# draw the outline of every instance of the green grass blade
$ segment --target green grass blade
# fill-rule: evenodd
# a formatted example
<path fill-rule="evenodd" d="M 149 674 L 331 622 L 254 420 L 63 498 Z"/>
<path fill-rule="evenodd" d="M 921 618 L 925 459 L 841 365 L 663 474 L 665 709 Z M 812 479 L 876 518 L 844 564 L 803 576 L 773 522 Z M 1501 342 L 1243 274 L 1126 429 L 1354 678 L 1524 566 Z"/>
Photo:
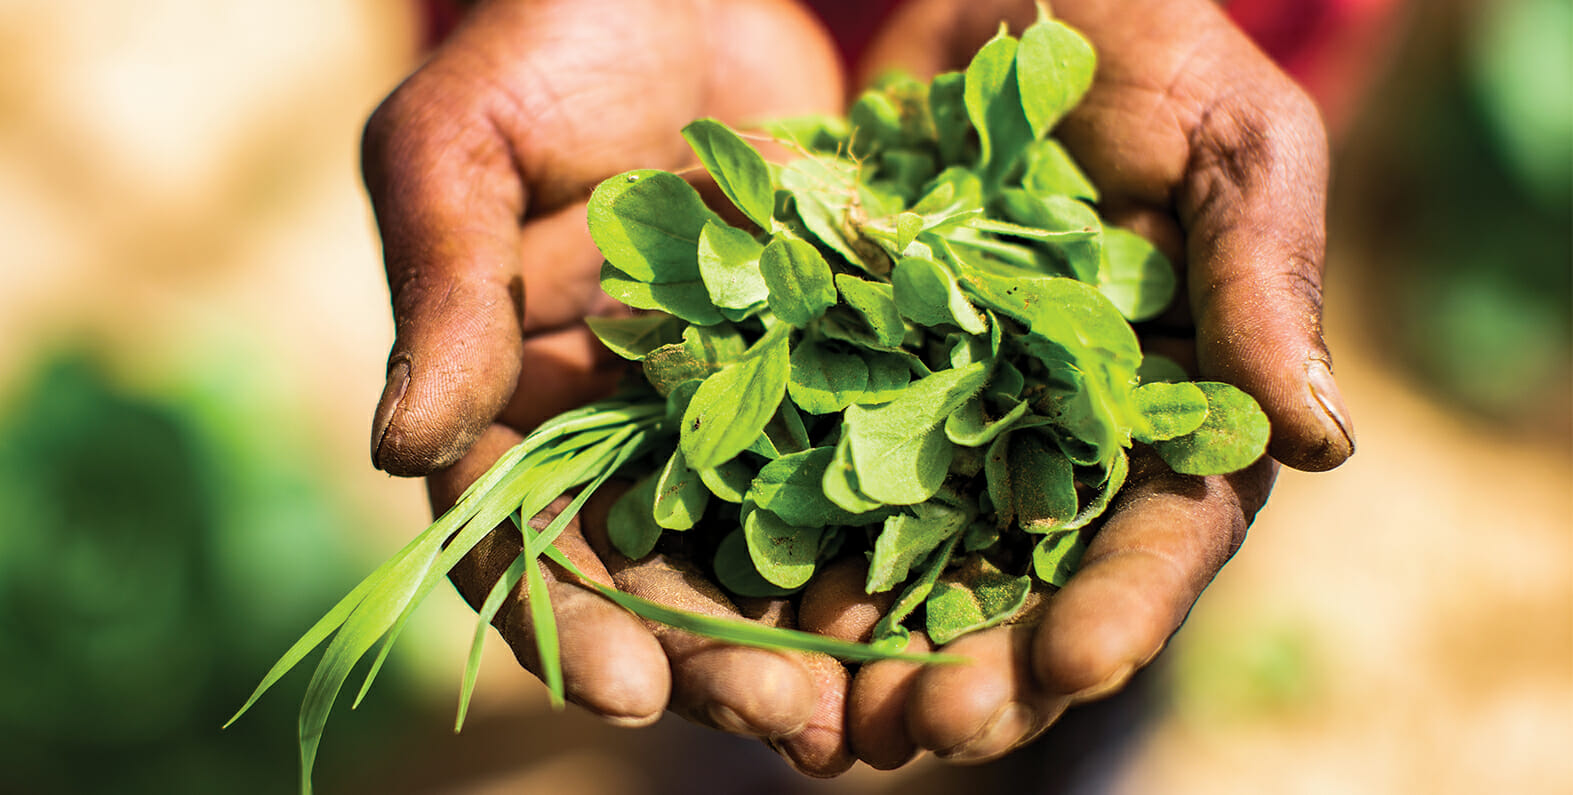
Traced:
<path fill-rule="evenodd" d="M 494 486 L 496 493 L 486 492 L 479 499 L 480 504 L 492 505 L 491 498 L 496 497 L 498 505 L 514 506 L 531 500 L 530 496 L 518 497 L 516 486 L 543 469 L 568 467 L 579 456 L 570 456 L 575 450 L 596 443 L 604 444 L 608 437 L 627 436 L 623 428 L 601 429 L 597 428 L 559 440 L 556 445 L 548 447 L 537 446 L 516 460 L 507 476 L 513 479 Z M 352 707 L 358 707 L 381 669 L 393 645 L 420 603 L 420 598 L 410 603 L 384 636 L 377 654 L 366 675 Z M 436 563 L 428 575 L 431 583 L 420 591 L 422 599 L 451 568 Z M 552 492 L 546 497 L 545 505 L 572 486 L 568 485 L 556 491 L 548 484 L 545 489 L 535 487 L 526 494 Z M 486 535 L 480 534 L 458 552 L 454 560 L 468 553 Z M 506 515 L 497 520 L 493 527 L 506 519 Z M 453 548 L 458 542 L 457 538 L 448 545 Z M 570 481 L 573 486 L 582 481 Z"/>
<path fill-rule="evenodd" d="M 844 641 L 801 631 L 767 626 L 741 620 L 696 614 L 659 604 L 600 584 L 590 579 L 556 548 L 547 548 L 546 556 L 585 581 L 604 596 L 641 617 L 700 635 L 733 644 L 777 650 L 790 650 L 824 653 L 844 660 L 862 662 L 890 659 L 929 664 L 948 664 L 969 662 L 968 658 L 940 653 L 916 653 L 883 651 L 867 644 Z M 534 531 L 526 527 L 525 532 L 529 537 Z"/>
<path fill-rule="evenodd" d="M 461 684 L 460 697 L 454 729 L 455 733 L 459 732 L 462 728 L 478 674 L 487 628 L 506 597 L 523 577 L 528 558 L 521 552 L 489 592 L 479 614 L 475 633 Z"/>
<path fill-rule="evenodd" d="M 550 598 L 537 560 L 538 556 L 526 554 L 528 562 L 526 569 L 527 596 L 543 680 L 548 690 L 551 705 L 556 711 L 565 708 L 565 689 L 560 656 L 560 648 L 555 618 L 551 608 Z"/>
<path fill-rule="evenodd" d="M 240 709 L 224 725 L 225 729 L 244 714 L 267 690 L 292 669 L 309 653 L 341 627 L 354 610 L 388 572 L 425 543 L 429 543 L 429 537 L 441 529 L 435 524 L 393 555 L 356 586 L 319 620 L 278 659 Z"/>
<path fill-rule="evenodd" d="M 440 549 L 442 535 L 423 533 L 425 543 L 388 570 L 340 627 L 321 658 L 306 691 L 299 719 L 302 789 L 303 793 L 310 793 L 310 775 L 325 724 L 333 702 L 353 667 L 385 631 L 392 619 L 415 594 L 433 558 Z"/>
<path fill-rule="evenodd" d="M 528 472 L 517 472 L 512 479 L 499 485 L 495 492 L 488 492 L 477 512 L 452 539 L 427 569 L 412 598 L 401 605 L 401 611 L 381 631 L 381 646 L 363 681 L 352 707 L 357 706 L 368 692 L 396 640 L 423 599 L 447 574 L 460 557 L 466 554 L 507 517 L 507 506 L 518 502 Z"/>
<path fill-rule="evenodd" d="M 646 434 L 642 431 L 636 435 L 630 427 L 629 434 L 618 439 L 614 455 L 608 460 L 602 448 L 597 448 L 586 463 L 585 473 L 596 471 L 595 479 L 580 492 L 570 504 L 538 535 L 525 534 L 525 555 L 530 561 L 527 571 L 528 597 L 543 676 L 555 710 L 565 707 L 565 686 L 562 673 L 559 642 L 555 620 L 546 586 L 537 561 L 546 549 L 551 547 L 571 519 L 578 514 L 587 500 L 644 445 Z M 521 528 L 528 526 L 522 512 L 515 519 Z"/>
<path fill-rule="evenodd" d="M 533 517 L 560 495 L 595 475 L 608 456 L 615 454 L 623 442 L 644 426 L 653 422 L 654 412 L 646 412 L 651 417 L 636 425 L 597 427 L 559 440 L 552 446 L 536 447 L 515 462 L 506 479 L 481 496 L 477 513 L 446 546 L 427 572 L 415 595 L 386 630 L 378 653 L 364 680 L 354 703 L 358 705 L 368 691 L 397 638 L 422 600 L 473 547 L 512 513 L 524 509 Z M 467 678 L 473 675 L 467 666 Z"/>

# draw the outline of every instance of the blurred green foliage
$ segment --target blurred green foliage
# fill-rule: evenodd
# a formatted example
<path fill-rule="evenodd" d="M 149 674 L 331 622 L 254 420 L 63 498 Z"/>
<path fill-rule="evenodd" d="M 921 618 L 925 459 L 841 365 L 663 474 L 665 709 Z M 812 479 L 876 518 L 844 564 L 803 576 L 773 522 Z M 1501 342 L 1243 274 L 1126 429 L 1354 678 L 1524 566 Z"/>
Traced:
<path fill-rule="evenodd" d="M 1345 173 L 1359 235 L 1367 241 L 1382 304 L 1369 312 L 1378 338 L 1431 386 L 1433 393 L 1461 407 L 1504 422 L 1535 426 L 1564 413 L 1573 363 L 1573 34 L 1573 4 L 1563 0 L 1510 0 L 1461 8 L 1450 14 L 1423 15 L 1406 58 L 1389 86 L 1388 99 L 1376 102 L 1355 148 L 1367 150 L 1356 173 Z"/>
<path fill-rule="evenodd" d="M 34 793 L 288 792 L 296 783 L 295 717 L 299 675 L 228 730 L 219 729 L 280 652 L 354 581 L 361 563 L 345 547 L 345 529 L 355 518 L 311 472 L 310 454 L 281 446 L 274 419 L 259 414 L 233 395 L 199 391 L 152 397 L 124 388 L 90 356 L 77 352 L 48 357 L 0 413 L 0 667 L 0 768 L 7 791 Z M 391 714 L 411 707 L 396 674 L 358 712 L 343 712 L 319 779 L 329 790 L 370 751 L 390 740 L 384 726 L 410 723 Z"/>

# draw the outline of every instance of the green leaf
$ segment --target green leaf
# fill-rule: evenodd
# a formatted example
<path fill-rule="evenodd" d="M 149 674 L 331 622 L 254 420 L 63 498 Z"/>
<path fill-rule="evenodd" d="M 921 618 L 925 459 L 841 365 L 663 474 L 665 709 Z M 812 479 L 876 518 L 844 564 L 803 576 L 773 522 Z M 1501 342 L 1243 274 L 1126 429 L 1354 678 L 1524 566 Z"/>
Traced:
<path fill-rule="evenodd" d="M 686 464 L 681 448 L 677 448 L 672 452 L 656 483 L 654 495 L 653 516 L 656 523 L 662 528 L 674 530 L 688 530 L 702 517 L 709 500 L 709 493 L 697 473 Z"/>
<path fill-rule="evenodd" d="M 820 484 L 825 497 L 842 509 L 853 514 L 864 514 L 883 507 L 884 503 L 870 498 L 860 490 L 855 469 L 851 459 L 849 440 L 844 434 L 836 446 L 833 460 L 826 468 Z"/>
<path fill-rule="evenodd" d="M 1078 199 L 1060 195 L 1041 196 L 1019 189 L 1007 189 L 1001 193 L 1001 206 L 1004 213 L 1018 223 L 1056 233 L 1057 237 L 1048 248 L 1052 259 L 1059 264 L 1066 274 L 1085 282 L 1096 283 L 1102 270 L 1103 226 L 1094 209 Z"/>
<path fill-rule="evenodd" d="M 607 527 L 609 539 L 621 554 L 635 560 L 645 557 L 653 550 L 663 530 L 654 517 L 654 504 L 659 473 L 651 472 L 618 498 L 613 504 L 607 515 Z"/>
<path fill-rule="evenodd" d="M 551 544 L 580 512 L 585 504 L 604 484 L 640 447 L 643 439 L 631 437 L 628 443 L 608 440 L 608 444 L 616 449 L 615 455 L 603 464 L 605 452 L 593 453 L 597 460 L 585 468 L 598 471 L 592 482 L 581 490 L 548 524 L 535 539 L 536 545 L 526 542 L 517 557 L 492 588 L 477 613 L 476 628 L 462 683 L 455 725 L 456 732 L 462 729 L 478 673 L 487 630 L 506 598 L 530 568 L 527 596 L 533 613 L 537 611 L 545 618 L 533 618 L 544 680 L 548 685 L 553 705 L 560 709 L 565 705 L 561 666 L 557 664 L 558 650 L 554 617 L 551 612 L 544 582 L 537 564 L 541 549 Z M 516 512 L 512 518 L 516 527 L 527 526 L 522 516 Z"/>
<path fill-rule="evenodd" d="M 1052 138 L 1044 138 L 1029 145 L 1024 155 L 1025 168 L 1022 179 L 1022 189 L 1043 199 L 1049 196 L 1064 196 L 1094 203 L 1099 201 L 1099 192 L 1058 141 Z"/>
<path fill-rule="evenodd" d="M 1017 80 L 1015 65 L 1018 41 L 1007 34 L 1003 24 L 1000 31 L 975 54 L 965 72 L 964 99 L 969 119 L 978 132 L 981 150 L 981 169 L 986 186 L 997 186 L 1018 154 L 1035 137 L 1022 108 L 1022 98 Z"/>
<path fill-rule="evenodd" d="M 1069 407 L 1083 414 L 1078 436 L 1095 447 L 1102 462 L 1107 463 L 1128 441 L 1128 430 L 1139 418 L 1130 397 L 1142 353 L 1133 330 L 1109 299 L 1092 287 L 1071 279 L 1044 277 L 1006 280 L 969 268 L 963 275 L 963 286 L 985 306 L 1026 325 L 1029 333 L 1016 341 L 1047 366 L 1078 374 L 1076 387 L 1082 394 Z"/>
<path fill-rule="evenodd" d="M 768 296 L 768 288 L 759 270 L 759 260 L 764 248 L 747 232 L 719 222 L 708 222 L 701 231 L 697 249 L 698 265 L 704 286 L 714 305 L 721 309 L 748 310 L 764 302 Z"/>
<path fill-rule="evenodd" d="M 789 595 L 798 588 L 783 588 L 773 584 L 761 576 L 750 553 L 743 528 L 738 528 L 725 536 L 718 545 L 713 563 L 717 580 L 728 592 L 745 597 L 775 597 Z"/>
<path fill-rule="evenodd" d="M 707 170 L 730 201 L 761 229 L 768 230 L 773 226 L 774 193 L 769 166 L 757 150 L 724 124 L 713 119 L 700 119 L 682 128 L 682 134 Z"/>
<path fill-rule="evenodd" d="M 884 520 L 883 529 L 876 540 L 870 559 L 865 589 L 870 594 L 888 591 L 908 578 L 911 567 L 922 561 L 941 545 L 961 532 L 972 521 L 969 513 L 953 506 L 932 500 L 913 506 L 913 513 L 897 513 Z"/>
<path fill-rule="evenodd" d="M 960 568 L 940 579 L 925 602 L 926 626 L 931 641 L 939 645 L 947 644 L 965 634 L 1006 622 L 1025 605 L 1031 586 L 1030 577 L 1006 575 L 981 556 L 971 556 Z"/>
<path fill-rule="evenodd" d="M 870 404 L 887 402 L 893 400 L 903 392 L 912 380 L 912 371 L 909 359 L 899 355 L 878 352 L 865 354 L 863 358 L 869 369 L 868 385 L 863 396 L 856 402 Z"/>
<path fill-rule="evenodd" d="M 679 319 L 662 313 L 651 313 L 620 317 L 587 317 L 586 321 L 592 331 L 608 349 L 626 359 L 638 361 L 660 346 L 680 341 L 684 323 Z"/>
<path fill-rule="evenodd" d="M 1106 471 L 1104 479 L 1097 493 L 1077 514 L 1075 518 L 1057 529 L 1057 531 L 1075 530 L 1086 526 L 1102 514 L 1125 483 L 1129 470 L 1129 458 L 1122 450 L 1112 461 Z"/>
<path fill-rule="evenodd" d="M 857 194 L 854 166 L 843 161 L 820 158 L 801 158 L 790 163 L 779 172 L 780 183 L 792 196 L 797 213 L 807 230 L 821 243 L 851 263 L 870 272 L 877 272 L 878 268 L 859 254 L 850 241 L 845 224 L 849 210 Z"/>
<path fill-rule="evenodd" d="M 835 274 L 835 284 L 844 302 L 863 318 L 878 343 L 888 346 L 899 346 L 906 333 L 905 325 L 895 303 L 893 289 L 890 284 L 865 280 L 849 274 Z"/>
<path fill-rule="evenodd" d="M 982 334 L 988 331 L 987 323 L 962 292 L 954 276 L 942 266 L 929 258 L 903 257 L 896 265 L 892 273 L 893 298 L 901 314 L 916 323 L 927 326 L 955 325 L 970 334 Z"/>
<path fill-rule="evenodd" d="M 908 583 L 886 614 L 875 626 L 873 634 L 873 644 L 876 649 L 904 648 L 909 633 L 901 624 L 928 596 L 938 578 L 949 562 L 963 534 L 956 533 L 923 562 L 921 574 Z"/>
<path fill-rule="evenodd" d="M 1087 535 L 1077 530 L 1059 530 L 1045 535 L 1033 549 L 1033 573 L 1042 581 L 1057 587 L 1064 587 L 1078 568 L 1087 544 Z"/>
<path fill-rule="evenodd" d="M 757 438 L 776 411 L 784 395 L 789 371 L 788 326 L 780 323 L 767 332 L 736 361 L 709 377 L 701 384 L 684 414 L 680 434 L 680 445 L 691 467 L 700 470 L 716 467 L 745 450 Z"/>
<path fill-rule="evenodd" d="M 745 512 L 744 533 L 749 553 L 760 575 L 767 581 L 781 588 L 794 589 L 806 584 L 815 571 L 823 527 L 800 527 L 789 524 L 769 511 L 761 508 Z"/>
<path fill-rule="evenodd" d="M 945 430 L 947 437 L 956 444 L 968 447 L 979 447 L 990 444 L 998 435 L 1008 429 L 1018 420 L 1027 414 L 1029 406 L 1026 402 L 1018 402 L 1004 414 L 991 420 L 985 415 L 985 400 L 975 397 L 962 405 L 956 412 L 946 419 Z"/>
<path fill-rule="evenodd" d="M 1022 109 L 1035 137 L 1042 138 L 1081 98 L 1092 85 L 1096 60 L 1091 44 L 1077 31 L 1053 19 L 1043 19 L 1028 27 L 1023 33 L 1015 57 L 1016 78 L 1019 84 Z"/>
<path fill-rule="evenodd" d="M 965 155 L 966 145 L 973 129 L 965 99 L 965 78 L 962 72 L 947 72 L 936 75 L 930 83 L 929 102 L 936 133 L 936 141 L 943 163 L 952 166 L 962 161 Z"/>
<path fill-rule="evenodd" d="M 727 502 L 738 504 L 742 502 L 755 473 L 742 459 L 734 458 L 715 468 L 698 471 L 701 481 L 714 496 Z"/>
<path fill-rule="evenodd" d="M 1264 455 L 1271 428 L 1267 418 L 1258 405 L 1249 395 L 1231 385 L 1214 382 L 1196 382 L 1196 386 L 1205 394 L 1208 406 L 1205 420 L 1195 431 L 1173 439 L 1155 442 L 1154 447 L 1167 464 L 1178 473 L 1193 475 L 1228 474 L 1245 468 Z"/>
<path fill-rule="evenodd" d="M 1137 442 L 1150 443 L 1171 439 L 1193 432 L 1201 426 L 1208 413 L 1208 398 L 1196 384 L 1187 382 L 1173 383 L 1158 382 L 1140 385 L 1133 394 L 1136 405 L 1147 423 L 1147 427 L 1138 426 L 1133 432 L 1133 437 Z"/>
<path fill-rule="evenodd" d="M 825 470 L 834 457 L 834 447 L 820 447 L 782 456 L 765 465 L 751 483 L 746 499 L 759 507 L 769 511 L 787 523 L 800 526 L 820 526 L 840 523 L 854 517 L 831 502 L 823 494 L 821 484 Z"/>
<path fill-rule="evenodd" d="M 706 378 L 726 364 L 738 358 L 745 349 L 741 335 L 729 323 L 711 327 L 691 326 L 683 331 L 682 342 L 659 347 L 647 354 L 642 365 L 646 379 L 659 394 L 670 395 L 684 382 Z"/>
<path fill-rule="evenodd" d="M 936 492 L 943 481 L 954 451 L 941 426 L 947 416 L 981 389 L 987 377 L 987 367 L 980 363 L 963 368 L 941 371 L 912 383 L 892 402 L 868 407 L 853 404 L 844 414 L 846 438 L 850 440 L 850 452 L 861 490 L 872 499 L 899 506 L 923 502 Z"/>
<path fill-rule="evenodd" d="M 902 141 L 901 112 L 891 98 L 881 91 L 870 89 L 859 95 L 848 111 L 848 120 L 852 128 L 851 151 L 854 157 L 865 158 L 872 152 L 901 145 Z"/>
<path fill-rule="evenodd" d="M 1073 466 L 1070 461 L 1060 450 L 1036 432 L 1013 433 L 1009 442 L 1009 471 L 1014 482 L 1012 492 L 1014 518 L 1022 530 L 1031 533 L 1046 532 L 1070 521 L 1077 513 L 1078 503 Z"/>
<path fill-rule="evenodd" d="M 764 131 L 779 141 L 797 148 L 835 152 L 843 147 L 850 133 L 848 122 L 844 117 L 828 114 L 806 114 L 798 116 L 770 120 L 761 125 Z"/>
<path fill-rule="evenodd" d="M 696 283 L 699 277 L 696 254 L 700 232 L 708 221 L 722 222 L 685 180 L 671 173 L 655 170 L 636 170 L 602 181 L 592 193 L 588 206 L 588 225 L 593 240 L 611 266 L 634 281 L 649 284 Z"/>
<path fill-rule="evenodd" d="M 768 287 L 768 303 L 775 315 L 789 324 L 799 327 L 805 326 L 823 314 L 825 310 L 837 302 L 837 295 L 832 272 L 828 263 L 813 245 L 803 240 L 778 237 L 765 247 L 759 262 L 760 272 Z"/>
<path fill-rule="evenodd" d="M 1139 382 L 1145 384 L 1165 382 L 1174 383 L 1187 381 L 1191 378 L 1184 368 L 1176 361 L 1163 355 L 1147 352 L 1144 356 L 1138 371 Z"/>
<path fill-rule="evenodd" d="M 1107 227 L 1104 231 L 1101 266 L 1099 270 L 1098 287 L 1119 309 L 1126 318 L 1133 322 L 1150 319 L 1163 311 L 1173 300 L 1176 287 L 1176 275 L 1168 259 L 1150 243 L 1135 233 L 1116 227 Z"/>
<path fill-rule="evenodd" d="M 864 395 L 869 381 L 869 368 L 863 357 L 850 353 L 841 352 L 821 343 L 807 341 L 797 344 L 790 356 L 791 365 L 788 392 L 794 403 L 805 411 L 815 414 L 827 414 L 841 411 Z"/>
<path fill-rule="evenodd" d="M 613 298 L 631 307 L 642 309 L 659 310 L 696 324 L 710 325 L 722 322 L 724 318 L 715 308 L 695 268 L 694 279 L 651 283 L 637 279 L 620 270 L 609 261 L 601 268 L 600 281 L 603 291 Z"/>

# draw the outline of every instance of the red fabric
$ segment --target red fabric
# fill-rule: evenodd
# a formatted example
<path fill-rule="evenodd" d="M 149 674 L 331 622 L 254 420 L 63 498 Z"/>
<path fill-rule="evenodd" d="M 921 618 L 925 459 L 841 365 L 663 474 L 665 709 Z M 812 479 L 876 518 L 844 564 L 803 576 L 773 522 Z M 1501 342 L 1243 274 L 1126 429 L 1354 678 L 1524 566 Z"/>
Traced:
<path fill-rule="evenodd" d="M 842 58 L 842 63 L 850 69 L 855 65 L 883 22 L 904 0 L 806 0 L 806 4 L 825 25 L 834 39 Z"/>
<path fill-rule="evenodd" d="M 1404 0 L 1231 0 L 1226 7 L 1231 17 L 1271 57 L 1305 88 L 1321 107 L 1329 127 L 1336 135 L 1348 122 L 1389 48 Z"/>
<path fill-rule="evenodd" d="M 464 14 L 467 4 L 462 0 L 421 0 L 419 4 L 421 16 L 422 49 L 430 49 L 441 43 L 452 31 Z"/>

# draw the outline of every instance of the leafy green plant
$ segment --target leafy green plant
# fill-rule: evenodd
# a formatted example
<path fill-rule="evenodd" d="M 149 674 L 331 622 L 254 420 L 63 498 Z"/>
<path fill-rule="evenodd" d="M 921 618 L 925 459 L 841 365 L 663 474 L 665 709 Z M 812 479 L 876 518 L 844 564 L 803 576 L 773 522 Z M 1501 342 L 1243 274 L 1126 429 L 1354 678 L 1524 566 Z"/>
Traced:
<path fill-rule="evenodd" d="M 1145 358 L 1130 323 L 1157 315 L 1174 299 L 1175 275 L 1168 261 L 1140 236 L 1102 223 L 1093 206 L 1098 191 L 1048 133 L 1091 85 L 1092 47 L 1074 30 L 1043 17 L 1016 40 L 1002 28 L 965 70 L 926 83 L 893 77 L 858 98 L 847 118 L 798 118 L 768 128 L 798 154 L 786 163 L 770 163 L 748 141 L 720 122 L 701 118 L 682 131 L 696 156 L 748 225 L 731 226 L 677 174 L 639 169 L 605 180 L 589 198 L 588 229 L 606 259 L 600 278 L 605 292 L 641 313 L 589 322 L 606 347 L 639 365 L 620 398 L 564 414 L 538 429 L 471 487 L 455 506 L 335 607 L 267 675 L 252 701 L 319 643 L 329 642 L 302 706 L 302 775 L 308 775 L 329 708 L 355 663 L 381 641 L 362 696 L 410 612 L 453 565 L 501 521 L 511 516 L 524 539 L 521 554 L 484 602 L 458 710 L 462 722 L 488 621 L 522 578 L 527 584 L 545 680 L 559 704 L 563 697 L 553 620 L 537 562 L 543 556 L 578 574 L 551 543 L 588 497 L 613 474 L 638 482 L 612 506 L 608 530 L 614 546 L 633 559 L 649 555 L 667 533 L 695 534 L 692 548 L 709 549 L 716 580 L 740 597 L 797 593 L 829 561 L 848 554 L 868 557 L 867 591 L 898 594 L 869 644 L 686 614 L 597 585 L 602 594 L 646 618 L 740 644 L 825 652 L 853 661 L 893 657 L 940 663 L 947 657 L 904 653 L 909 623 L 919 621 L 940 642 L 1011 619 L 1036 582 L 1059 587 L 1073 574 L 1095 521 L 1127 479 L 1130 446 L 1148 443 L 1180 473 L 1213 474 L 1241 469 L 1263 455 L 1269 427 L 1253 399 L 1227 384 L 1156 380 L 1179 367 Z M 575 501 L 540 533 L 522 521 L 577 487 Z"/>

